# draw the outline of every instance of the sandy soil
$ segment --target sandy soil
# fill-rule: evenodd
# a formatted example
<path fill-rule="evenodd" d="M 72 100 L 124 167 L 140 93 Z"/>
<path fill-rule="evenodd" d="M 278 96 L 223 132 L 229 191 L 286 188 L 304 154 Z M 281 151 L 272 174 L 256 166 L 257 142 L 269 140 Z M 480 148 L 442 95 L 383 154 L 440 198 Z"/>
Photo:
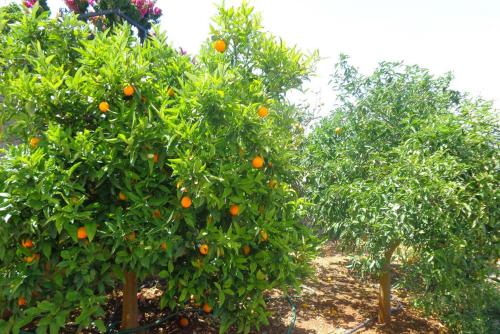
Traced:
<path fill-rule="evenodd" d="M 377 313 L 377 284 L 358 281 L 347 269 L 348 260 L 346 256 L 336 250 L 332 243 L 323 248 L 322 254 L 314 262 L 316 275 L 304 283 L 301 295 L 292 299 L 296 307 L 296 319 L 293 334 L 342 334 L 367 319 L 374 318 Z M 386 333 L 391 334 L 414 333 L 447 333 L 446 328 L 435 319 L 423 317 L 419 312 L 410 308 L 408 302 L 403 293 L 394 290 L 394 308 L 398 302 L 403 308 L 393 318 L 392 324 L 386 328 L 376 324 L 367 329 L 360 330 L 355 333 Z M 172 320 L 150 329 L 148 333 L 211 334 L 218 333 L 217 323 L 212 318 L 205 315 L 197 309 L 188 309 L 182 315 L 187 317 L 190 323 L 187 328 L 181 328 L 178 324 L 179 316 L 173 316 Z M 272 315 L 269 325 L 251 334 L 283 334 L 287 332 L 292 320 L 291 305 L 278 292 L 270 293 L 268 305 Z M 141 324 L 148 324 L 169 316 L 165 311 L 159 311 L 159 301 L 162 291 L 154 286 L 156 281 L 150 287 L 141 289 L 139 297 L 139 306 L 141 310 Z M 120 314 L 121 292 L 117 293 L 110 297 L 107 309 L 106 323 L 120 321 Z M 60 332 L 66 334 L 74 334 L 75 330 L 69 323 L 67 330 Z M 94 334 L 98 331 L 83 331 L 82 334 Z M 231 330 L 231 334 L 237 333 Z"/>
<path fill-rule="evenodd" d="M 314 263 L 316 274 L 313 278 L 304 283 L 301 296 L 293 300 L 297 308 L 294 334 L 341 334 L 369 318 L 374 318 L 377 313 L 377 285 L 373 283 L 361 282 L 351 275 L 346 267 L 348 263 L 347 257 L 337 251 L 331 243 L 324 248 L 321 255 Z M 447 333 L 446 328 L 436 319 L 426 318 L 411 308 L 403 293 L 394 292 L 394 300 L 399 302 L 403 309 L 394 316 L 393 322 L 388 328 L 376 324 L 367 329 L 361 330 L 355 333 L 388 333 L 392 334 L 413 333 Z M 269 309 L 272 313 L 269 325 L 254 333 L 271 334 L 286 333 L 292 321 L 291 305 L 277 293 L 270 295 Z M 190 327 L 181 330 L 175 322 L 164 327 L 156 328 L 152 333 L 188 333 L 199 334 L 218 333 L 218 329 L 215 323 L 209 318 L 204 318 L 198 314 L 194 313 L 189 315 L 190 321 Z M 147 298 L 155 299 L 155 293 L 144 289 L 143 294 Z M 157 318 L 157 314 L 145 314 L 146 320 L 150 321 Z"/>

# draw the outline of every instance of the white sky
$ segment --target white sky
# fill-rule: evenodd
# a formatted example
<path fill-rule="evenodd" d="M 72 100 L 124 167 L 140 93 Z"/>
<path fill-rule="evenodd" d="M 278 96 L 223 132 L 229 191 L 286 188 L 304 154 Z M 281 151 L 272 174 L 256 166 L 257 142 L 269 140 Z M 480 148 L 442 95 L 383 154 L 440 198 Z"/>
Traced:
<path fill-rule="evenodd" d="M 265 29 L 281 37 L 289 44 L 296 44 L 305 50 L 318 49 L 323 60 L 319 64 L 317 77 L 310 84 L 312 91 L 321 91 L 322 100 L 326 103 L 324 113 L 331 107 L 334 97 L 327 83 L 340 53 L 348 53 L 353 64 L 361 68 L 362 72 L 369 73 L 381 60 L 396 61 L 402 60 L 408 64 L 417 64 L 427 68 L 437 75 L 451 70 L 455 75 L 455 88 L 495 101 L 496 108 L 500 107 L 500 0 L 309 0 L 305 1 L 291 0 L 255 0 L 251 2 L 262 15 Z M 174 46 L 181 46 L 190 53 L 196 53 L 201 43 L 208 37 L 210 20 L 217 10 L 212 0 L 158 0 L 157 4 L 163 11 L 161 26 L 166 30 Z M 47 0 L 53 11 L 63 5 L 63 0 Z M 239 4 L 242 0 L 226 0 L 227 5 Z M 6 4 L 9 0 L 0 0 L 0 4 Z"/>

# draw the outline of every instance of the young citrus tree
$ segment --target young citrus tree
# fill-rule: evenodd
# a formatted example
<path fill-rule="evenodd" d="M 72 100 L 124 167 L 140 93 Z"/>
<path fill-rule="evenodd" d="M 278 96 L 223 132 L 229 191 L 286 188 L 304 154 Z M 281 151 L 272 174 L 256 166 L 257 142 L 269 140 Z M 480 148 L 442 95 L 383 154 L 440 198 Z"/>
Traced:
<path fill-rule="evenodd" d="M 494 270 L 500 252 L 498 196 L 499 182 L 499 120 L 490 104 L 465 97 L 449 88 L 451 78 L 447 76 L 435 78 L 422 68 L 392 63 L 382 63 L 370 77 L 362 75 L 342 57 L 334 77 L 339 93 L 339 107 L 316 127 L 310 136 L 305 155 L 309 164 L 308 185 L 309 194 L 317 205 L 316 217 L 340 242 L 357 250 L 367 271 L 380 275 L 379 320 L 384 323 L 390 322 L 390 261 L 396 249 L 400 248 L 403 270 L 410 270 L 407 283 L 426 303 L 431 311 L 440 310 L 445 312 L 453 303 L 437 302 L 447 299 L 457 305 L 459 300 L 472 300 L 485 285 L 485 280 Z"/>
<path fill-rule="evenodd" d="M 141 45 L 126 26 L 104 32 L 94 31 L 71 14 L 53 21 L 45 14 L 21 16 L 16 23 L 0 26 L 10 32 L 0 36 L 0 88 L 2 121 L 11 123 L 3 135 L 23 138 L 23 144 L 5 150 L 0 165 L 0 309 L 8 309 L 6 319 L 0 321 L 0 330 L 17 332 L 26 325 L 38 327 L 38 333 L 57 333 L 70 319 L 77 331 L 92 325 L 105 332 L 103 305 L 109 292 L 123 285 L 122 328 L 137 326 L 136 284 L 147 277 L 161 278 L 165 284 L 160 306 L 179 311 L 191 300 L 220 320 L 222 333 L 234 324 L 243 333 L 268 322 L 264 291 L 298 287 L 300 278 L 308 272 L 308 261 L 314 253 L 314 241 L 296 214 L 297 196 L 287 181 L 293 168 L 287 159 L 297 151 L 300 138 L 292 131 L 300 114 L 284 97 L 288 90 L 300 87 L 307 78 L 314 60 L 262 31 L 259 16 L 252 13 L 252 8 L 244 5 L 240 8 L 220 9 L 212 31 L 213 38 L 204 45 L 196 64 L 170 47 L 164 34 L 158 31 Z M 181 326 L 189 325 L 188 319 L 182 317 Z"/>

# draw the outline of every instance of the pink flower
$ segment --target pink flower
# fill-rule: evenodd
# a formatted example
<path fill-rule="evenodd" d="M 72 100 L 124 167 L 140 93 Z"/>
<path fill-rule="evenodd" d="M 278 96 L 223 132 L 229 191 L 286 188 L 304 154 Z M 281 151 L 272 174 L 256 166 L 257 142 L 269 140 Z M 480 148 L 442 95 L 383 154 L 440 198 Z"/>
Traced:
<path fill-rule="evenodd" d="M 94 0 L 65 0 L 67 7 L 71 10 L 76 13 L 79 13 L 85 10 L 88 6 L 89 5 L 93 6 L 94 5 L 96 1 Z"/>
<path fill-rule="evenodd" d="M 161 16 L 162 14 L 162 10 L 158 7 L 154 7 L 153 12 L 154 15 L 157 16 Z"/>
<path fill-rule="evenodd" d="M 156 7 L 155 6 L 155 1 L 149 0 L 131 0 L 131 2 L 137 9 L 142 17 L 146 16 L 148 14 L 159 16 L 161 15 L 161 9 Z"/>
<path fill-rule="evenodd" d="M 78 0 L 65 0 L 65 2 L 68 8 L 74 12 L 79 12 Z"/>
<path fill-rule="evenodd" d="M 24 3 L 24 5 L 28 8 L 32 8 L 37 1 L 38 0 L 25 0 Z"/>

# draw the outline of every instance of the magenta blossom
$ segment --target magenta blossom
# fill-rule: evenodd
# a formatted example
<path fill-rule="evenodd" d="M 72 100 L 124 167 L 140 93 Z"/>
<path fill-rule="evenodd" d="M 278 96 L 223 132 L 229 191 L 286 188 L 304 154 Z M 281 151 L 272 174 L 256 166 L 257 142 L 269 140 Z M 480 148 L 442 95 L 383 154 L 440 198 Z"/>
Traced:
<path fill-rule="evenodd" d="M 160 16 L 162 12 L 160 8 L 156 7 L 155 6 L 155 1 L 151 0 L 131 0 L 131 2 L 138 10 L 142 18 L 148 14 L 158 16 Z"/>
<path fill-rule="evenodd" d="M 24 5 L 28 8 L 32 8 L 35 4 L 38 1 L 36 0 L 25 0 L 24 3 Z"/>
<path fill-rule="evenodd" d="M 89 5 L 93 6 L 95 4 L 95 0 L 65 0 L 65 2 L 68 8 L 72 11 L 76 13 L 80 13 L 81 11 L 81 9 L 86 9 L 88 6 Z"/>

